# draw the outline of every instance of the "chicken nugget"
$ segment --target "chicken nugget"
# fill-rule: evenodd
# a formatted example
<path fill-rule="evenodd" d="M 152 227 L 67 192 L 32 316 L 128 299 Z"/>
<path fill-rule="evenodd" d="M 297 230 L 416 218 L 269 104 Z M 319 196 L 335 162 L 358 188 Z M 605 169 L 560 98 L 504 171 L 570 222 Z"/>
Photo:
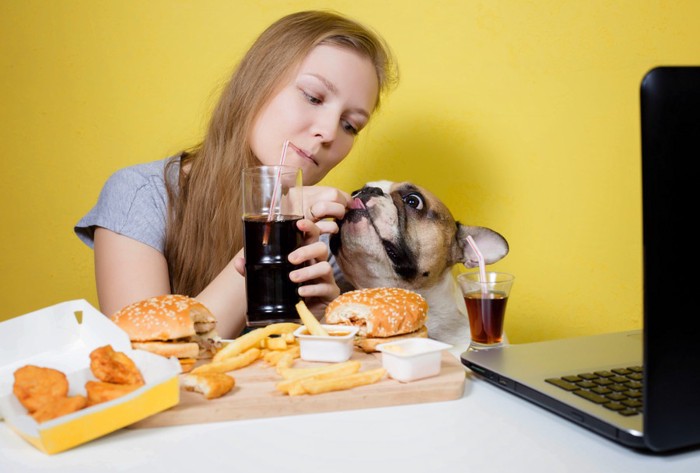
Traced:
<path fill-rule="evenodd" d="M 55 398 L 66 397 L 68 392 L 69 386 L 68 381 L 64 373 L 56 369 L 40 367 L 32 365 L 27 365 L 14 371 L 14 379 L 13 392 L 23 406 L 31 413 L 36 411 L 46 404 L 50 403 Z"/>
<path fill-rule="evenodd" d="M 40 423 L 77 411 L 85 407 L 87 401 L 84 396 L 77 395 L 72 397 L 56 397 L 33 413 L 30 415 L 39 423 Z"/>
<path fill-rule="evenodd" d="M 139 384 L 122 384 L 94 381 L 88 381 L 85 385 L 87 396 L 87 405 L 90 406 L 115 399 L 135 390 L 142 386 Z"/>
<path fill-rule="evenodd" d="M 94 349 L 90 354 L 90 368 L 94 375 L 100 380 L 109 383 L 132 385 L 144 385 L 144 380 L 140 371 L 134 362 L 125 353 L 114 351 L 111 345 L 107 345 Z"/>
<path fill-rule="evenodd" d="M 222 373 L 209 372 L 197 374 L 187 374 L 181 377 L 181 383 L 186 390 L 198 392 L 204 395 L 205 399 L 212 399 L 220 397 L 232 390 L 235 385 L 235 378 Z"/>

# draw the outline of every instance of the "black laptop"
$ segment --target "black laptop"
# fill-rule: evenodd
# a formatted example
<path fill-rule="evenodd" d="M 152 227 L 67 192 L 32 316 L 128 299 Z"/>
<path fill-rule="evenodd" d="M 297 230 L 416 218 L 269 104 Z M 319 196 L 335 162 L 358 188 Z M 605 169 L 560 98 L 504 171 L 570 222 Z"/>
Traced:
<path fill-rule="evenodd" d="M 700 65 L 652 68 L 643 78 L 640 91 L 642 166 L 644 325 L 642 330 L 515 345 L 478 352 L 467 351 L 461 355 L 462 362 L 481 378 L 626 446 L 660 452 L 700 446 L 700 308 L 691 293 L 699 290 L 700 252 L 693 230 L 700 205 L 700 177 L 691 170 L 700 159 Z"/>

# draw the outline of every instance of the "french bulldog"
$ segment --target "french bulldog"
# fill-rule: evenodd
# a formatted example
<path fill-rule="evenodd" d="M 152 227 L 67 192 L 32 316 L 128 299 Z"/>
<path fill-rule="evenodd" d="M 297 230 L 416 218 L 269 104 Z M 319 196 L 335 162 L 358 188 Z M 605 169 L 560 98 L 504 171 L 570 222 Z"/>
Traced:
<path fill-rule="evenodd" d="M 330 248 L 347 282 L 355 289 L 378 287 L 398 287 L 415 291 L 425 298 L 429 307 L 427 327 L 429 337 L 454 345 L 464 345 L 470 340 L 469 325 L 464 300 L 452 272 L 452 267 L 460 262 L 469 268 L 478 267 L 478 257 L 465 238 L 472 236 L 486 263 L 491 264 L 505 257 L 510 249 L 506 239 L 498 233 L 486 227 L 463 225 L 455 219 L 445 204 L 429 191 L 410 182 L 377 181 L 368 183 L 361 189 L 352 193 L 353 200 L 343 219 L 338 222 L 340 231 L 330 237 Z"/>

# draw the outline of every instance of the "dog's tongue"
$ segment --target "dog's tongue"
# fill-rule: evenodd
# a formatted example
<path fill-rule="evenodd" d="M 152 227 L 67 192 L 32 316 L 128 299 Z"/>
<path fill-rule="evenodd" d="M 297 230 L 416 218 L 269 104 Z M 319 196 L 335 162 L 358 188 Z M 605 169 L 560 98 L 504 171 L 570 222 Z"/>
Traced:
<path fill-rule="evenodd" d="M 364 204 L 360 198 L 354 198 L 350 206 L 351 209 L 366 209 L 365 205 Z"/>

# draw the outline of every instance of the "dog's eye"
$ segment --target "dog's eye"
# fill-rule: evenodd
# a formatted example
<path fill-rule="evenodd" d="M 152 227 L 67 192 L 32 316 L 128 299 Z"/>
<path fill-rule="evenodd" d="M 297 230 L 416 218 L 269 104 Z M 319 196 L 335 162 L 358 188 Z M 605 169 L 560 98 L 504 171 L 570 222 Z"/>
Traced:
<path fill-rule="evenodd" d="M 422 209 L 424 205 L 422 197 L 418 194 L 412 193 L 414 194 L 409 194 L 403 197 L 403 200 L 405 204 L 415 209 L 420 210 Z"/>

